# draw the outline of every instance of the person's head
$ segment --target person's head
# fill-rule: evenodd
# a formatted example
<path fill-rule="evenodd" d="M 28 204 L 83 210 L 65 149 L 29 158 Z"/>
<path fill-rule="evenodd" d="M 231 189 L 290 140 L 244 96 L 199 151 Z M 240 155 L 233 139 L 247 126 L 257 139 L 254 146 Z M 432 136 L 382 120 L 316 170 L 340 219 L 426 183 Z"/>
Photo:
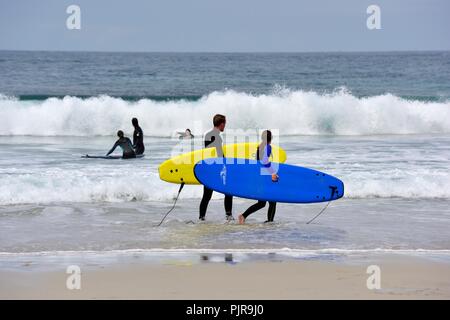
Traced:
<path fill-rule="evenodd" d="M 124 134 L 122 130 L 120 130 L 117 132 L 117 136 L 120 138 L 123 138 L 124 136 Z"/>
<path fill-rule="evenodd" d="M 214 127 L 218 129 L 219 131 L 223 132 L 226 124 L 226 118 L 225 116 L 220 114 L 216 114 L 213 118 L 213 123 Z"/>
<path fill-rule="evenodd" d="M 264 130 L 261 137 L 263 145 L 264 144 L 270 144 L 272 140 L 272 134 L 270 130 Z"/>
<path fill-rule="evenodd" d="M 132 124 L 134 127 L 138 126 L 138 119 L 136 118 L 132 118 Z"/>
<path fill-rule="evenodd" d="M 189 128 L 185 130 L 185 134 L 189 136 L 191 135 L 191 131 Z"/>

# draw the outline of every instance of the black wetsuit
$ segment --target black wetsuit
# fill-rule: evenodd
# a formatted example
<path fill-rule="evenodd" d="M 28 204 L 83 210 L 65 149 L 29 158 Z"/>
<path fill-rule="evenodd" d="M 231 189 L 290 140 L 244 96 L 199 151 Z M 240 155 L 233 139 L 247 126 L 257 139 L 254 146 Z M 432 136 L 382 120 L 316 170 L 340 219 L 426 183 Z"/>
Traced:
<path fill-rule="evenodd" d="M 144 153 L 145 149 L 145 147 L 143 141 L 143 133 L 142 129 L 138 126 L 136 126 L 133 135 L 133 147 L 137 156 Z"/>
<path fill-rule="evenodd" d="M 114 145 L 111 149 L 107 154 L 108 155 L 112 153 L 119 145 L 123 151 L 123 157 L 124 159 L 131 158 L 136 158 L 136 154 L 133 148 L 131 141 L 128 137 L 124 137 L 117 140 Z"/>
<path fill-rule="evenodd" d="M 206 132 L 204 143 L 205 147 L 216 147 L 217 157 L 224 157 L 222 146 L 222 139 L 220 136 L 220 131 L 215 128 L 207 133 Z M 204 185 L 203 196 L 200 204 L 199 213 L 199 219 L 204 219 L 207 209 L 208 205 L 213 193 L 213 190 L 208 188 Z M 227 216 L 232 216 L 232 206 L 233 196 L 225 195 L 224 203 L 225 211 Z"/>
<path fill-rule="evenodd" d="M 246 218 L 251 214 L 265 207 L 266 203 L 266 201 L 258 201 L 257 203 L 251 206 L 243 213 L 243 217 Z M 265 222 L 273 222 L 276 210 L 276 202 L 270 202 L 269 200 L 269 206 L 267 214 L 267 221 Z M 260 161 L 260 153 L 259 146 L 258 146 L 256 154 L 257 160 Z M 267 158 L 270 157 L 271 149 L 268 145 L 268 148 L 266 149 L 268 154 L 267 153 Z M 268 164 L 270 167 L 270 163 L 266 164 L 261 164 L 266 167 L 267 167 Z"/>

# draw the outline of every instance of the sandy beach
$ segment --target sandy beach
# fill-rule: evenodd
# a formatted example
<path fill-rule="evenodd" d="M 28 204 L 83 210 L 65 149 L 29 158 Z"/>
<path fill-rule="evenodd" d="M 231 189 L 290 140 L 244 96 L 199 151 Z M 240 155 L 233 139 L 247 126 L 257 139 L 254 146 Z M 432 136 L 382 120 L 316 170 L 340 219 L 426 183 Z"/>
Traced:
<path fill-rule="evenodd" d="M 26 264 L 16 270 L 0 270 L 0 299 L 7 299 L 450 299 L 450 263 L 445 260 L 434 260 L 422 257 L 397 255 L 384 255 L 379 257 L 347 258 L 341 261 L 253 261 L 240 263 L 212 262 L 194 262 L 189 260 L 167 261 L 160 263 L 135 262 L 130 264 L 126 261 L 93 265 L 81 265 L 81 290 L 69 290 L 66 286 L 67 277 L 66 268 L 52 266 L 47 270 L 37 262 Z M 380 289 L 369 290 L 367 286 L 368 273 L 367 268 L 371 265 L 379 265 L 381 273 Z"/>

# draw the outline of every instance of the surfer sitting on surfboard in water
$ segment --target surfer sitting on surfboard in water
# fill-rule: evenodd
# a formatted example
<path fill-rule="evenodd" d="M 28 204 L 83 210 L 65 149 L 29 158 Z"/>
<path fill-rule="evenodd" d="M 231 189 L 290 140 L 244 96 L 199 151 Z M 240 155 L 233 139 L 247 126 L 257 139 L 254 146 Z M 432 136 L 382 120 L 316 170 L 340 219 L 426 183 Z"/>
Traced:
<path fill-rule="evenodd" d="M 145 147 L 143 141 L 143 132 L 138 123 L 138 119 L 137 118 L 133 118 L 132 120 L 132 124 L 134 128 L 133 139 L 133 146 L 136 155 L 140 155 L 144 153 L 145 149 Z"/>
<path fill-rule="evenodd" d="M 109 156 L 119 145 L 123 151 L 123 155 L 122 157 L 123 159 L 136 158 L 136 154 L 133 148 L 131 141 L 128 137 L 124 137 L 124 134 L 122 130 L 117 131 L 117 135 L 119 138 L 111 149 L 105 156 Z"/>
<path fill-rule="evenodd" d="M 270 130 L 265 130 L 262 134 L 262 141 L 258 147 L 256 157 L 259 162 L 270 174 L 273 182 L 277 182 L 279 177 L 275 172 L 271 165 L 270 158 L 272 151 L 271 143 L 272 139 L 272 134 Z M 249 207 L 244 213 L 239 215 L 238 218 L 239 224 L 244 224 L 247 217 L 251 214 L 265 207 L 267 201 L 258 201 L 257 203 Z M 276 202 L 269 202 L 269 206 L 267 216 L 267 222 L 273 222 L 275 214 L 276 208 Z"/>

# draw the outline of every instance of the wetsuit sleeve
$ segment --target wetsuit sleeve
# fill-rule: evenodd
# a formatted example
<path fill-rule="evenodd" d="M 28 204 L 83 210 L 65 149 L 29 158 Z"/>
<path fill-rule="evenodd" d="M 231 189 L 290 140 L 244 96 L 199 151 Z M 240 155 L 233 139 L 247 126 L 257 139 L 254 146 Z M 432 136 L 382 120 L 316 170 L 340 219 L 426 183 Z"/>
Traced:
<path fill-rule="evenodd" d="M 217 146 L 216 149 L 217 157 L 225 157 L 223 150 L 223 146 L 221 145 Z"/>
<path fill-rule="evenodd" d="M 133 134 L 133 140 L 132 147 L 134 148 L 138 148 L 138 147 L 143 145 L 143 132 L 141 128 L 140 127 L 136 129 L 135 130 Z"/>
<path fill-rule="evenodd" d="M 217 157 L 226 157 L 224 156 L 223 147 L 223 142 L 220 136 L 216 137 L 215 138 L 215 142 L 213 144 L 214 147 L 216 147 L 216 153 Z"/>
<path fill-rule="evenodd" d="M 270 145 L 266 145 L 264 149 L 263 158 L 261 161 L 261 162 L 264 166 L 268 168 L 268 171 L 272 174 L 276 173 L 275 172 L 275 171 L 272 167 L 270 160 L 271 152 L 272 154 L 272 149 Z"/>
<path fill-rule="evenodd" d="M 270 165 L 271 145 L 267 145 L 264 147 L 263 158 L 262 160 L 261 158 L 261 163 L 264 165 Z"/>
<path fill-rule="evenodd" d="M 217 157 L 226 157 L 224 156 L 223 147 L 223 141 L 219 133 L 217 133 L 217 135 L 215 137 L 215 141 L 214 146 L 216 147 L 216 151 Z"/>
<path fill-rule="evenodd" d="M 127 137 L 127 142 L 130 148 L 133 149 L 133 144 L 132 144 L 130 139 L 128 138 Z"/>
<path fill-rule="evenodd" d="M 143 133 L 142 129 L 139 129 L 139 133 L 138 142 L 139 144 L 143 144 Z"/>
<path fill-rule="evenodd" d="M 107 156 L 113 152 L 114 152 L 114 151 L 117 147 L 119 145 L 119 141 L 116 141 L 116 142 L 111 149 L 107 154 Z"/>

